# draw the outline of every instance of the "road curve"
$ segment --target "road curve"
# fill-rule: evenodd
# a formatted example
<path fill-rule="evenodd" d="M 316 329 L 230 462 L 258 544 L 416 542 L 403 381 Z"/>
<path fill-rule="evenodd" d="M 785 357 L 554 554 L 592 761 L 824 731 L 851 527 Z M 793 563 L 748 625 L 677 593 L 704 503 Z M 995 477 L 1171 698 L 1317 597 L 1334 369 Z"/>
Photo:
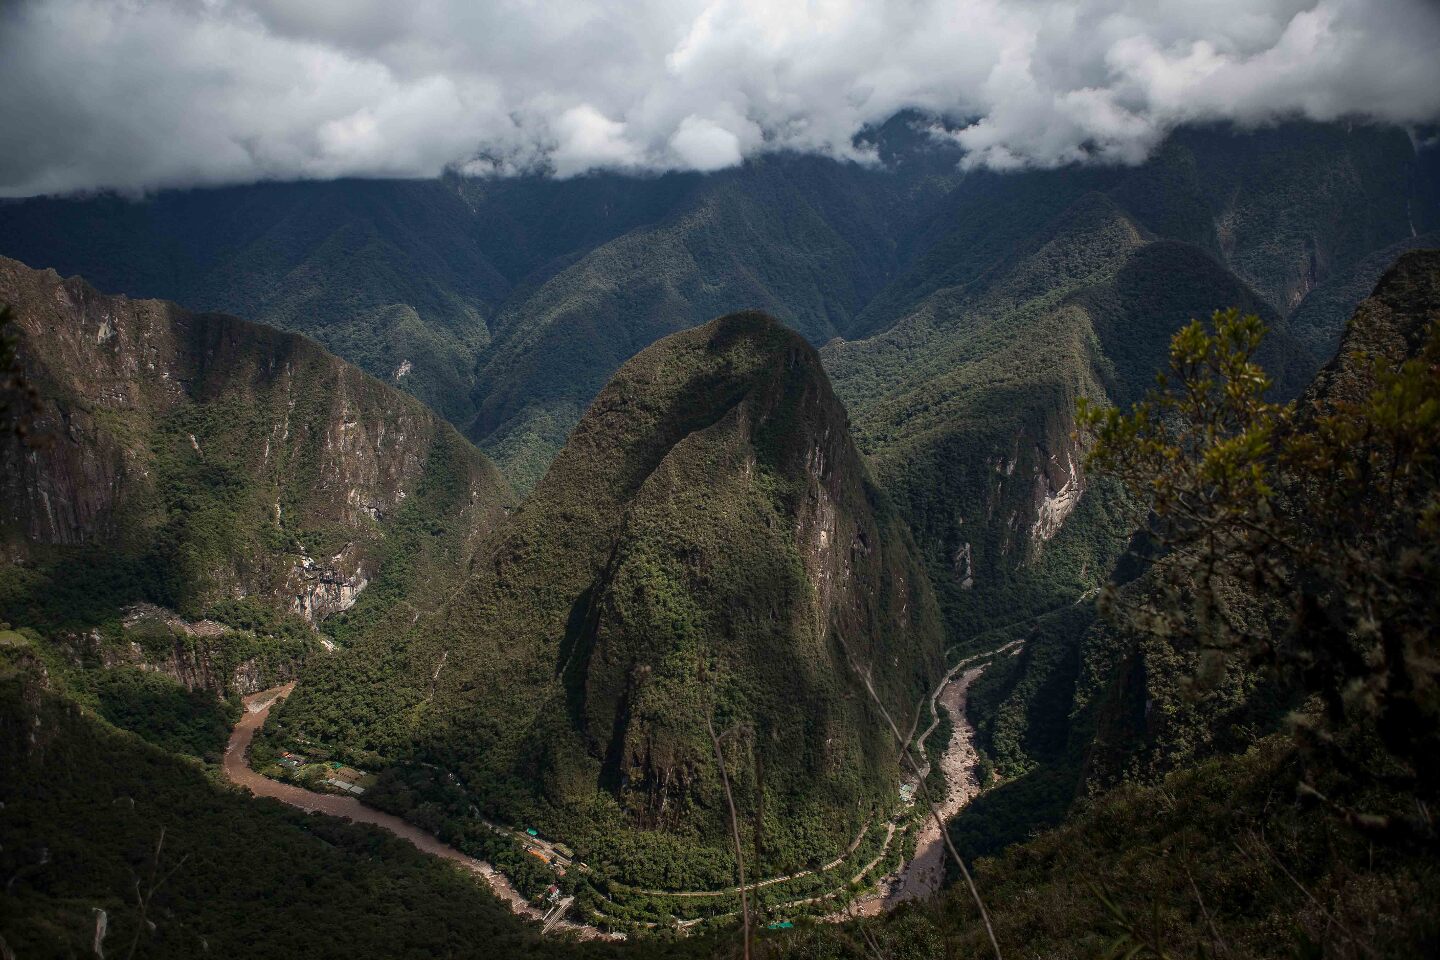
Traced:
<path fill-rule="evenodd" d="M 408 841 L 422 852 L 457 863 L 481 877 L 496 895 L 506 902 L 514 913 L 535 920 L 544 920 L 545 912 L 534 908 L 513 886 L 505 876 L 484 861 L 472 857 L 440 841 L 435 836 L 400 818 L 366 806 L 353 797 L 317 793 L 303 788 L 264 777 L 249 766 L 248 752 L 255 734 L 263 725 L 271 708 L 290 693 L 294 682 L 244 697 L 244 711 L 228 741 L 222 766 L 227 779 L 259 796 L 269 797 L 308 812 L 316 812 L 357 822 L 372 824 Z M 592 926 L 559 921 L 551 928 L 569 930 L 586 939 L 611 939 L 611 935 Z"/>

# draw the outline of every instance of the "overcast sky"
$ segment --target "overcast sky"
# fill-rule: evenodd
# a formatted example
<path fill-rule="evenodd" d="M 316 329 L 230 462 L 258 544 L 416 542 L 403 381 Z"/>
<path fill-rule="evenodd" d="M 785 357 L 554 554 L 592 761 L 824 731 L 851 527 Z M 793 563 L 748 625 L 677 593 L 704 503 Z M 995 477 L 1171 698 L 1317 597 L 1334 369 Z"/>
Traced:
<path fill-rule="evenodd" d="M 968 123 L 955 134 L 971 163 L 1004 168 L 1086 161 L 1135 162 L 1177 123 L 1222 119 L 1253 123 L 1300 115 L 1322 120 L 1358 116 L 1411 124 L 1440 118 L 1440 0 L 813 0 L 0 0 L 0 196 L 340 176 L 432 176 L 450 165 L 507 172 L 545 168 L 562 177 L 600 168 L 635 172 L 723 168 L 764 150 L 796 149 L 867 161 L 851 144 L 857 131 L 909 107 Z"/>

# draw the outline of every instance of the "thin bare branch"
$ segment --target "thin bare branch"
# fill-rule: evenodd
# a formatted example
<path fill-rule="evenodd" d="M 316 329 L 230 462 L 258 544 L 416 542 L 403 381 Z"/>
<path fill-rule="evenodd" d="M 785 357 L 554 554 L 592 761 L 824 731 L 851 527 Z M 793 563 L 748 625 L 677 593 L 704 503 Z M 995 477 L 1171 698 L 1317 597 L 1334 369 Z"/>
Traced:
<path fill-rule="evenodd" d="M 851 666 L 860 677 L 867 692 L 891 730 L 903 756 L 917 780 L 920 793 L 936 824 L 949 855 L 958 866 L 978 908 L 997 960 L 1004 960 L 990 917 L 970 872 L 954 846 L 936 805 L 929 797 L 924 776 L 910 749 L 909 745 L 875 690 L 869 674 L 851 655 Z M 849 654 L 848 644 L 841 638 L 842 645 Z"/>
<path fill-rule="evenodd" d="M 706 718 L 708 731 L 712 741 L 728 807 L 735 849 L 742 913 L 744 944 L 744 959 L 750 960 L 751 948 L 750 917 L 744 867 L 744 858 L 741 838 L 738 826 L 738 818 L 728 777 L 720 737 L 716 734 L 710 712 L 707 709 Z"/>

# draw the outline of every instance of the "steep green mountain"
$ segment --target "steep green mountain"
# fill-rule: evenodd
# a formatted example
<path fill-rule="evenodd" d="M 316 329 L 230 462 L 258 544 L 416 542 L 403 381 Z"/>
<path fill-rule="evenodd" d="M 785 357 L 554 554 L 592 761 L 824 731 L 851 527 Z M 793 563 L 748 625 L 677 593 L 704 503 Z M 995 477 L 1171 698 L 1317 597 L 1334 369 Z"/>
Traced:
<path fill-rule="evenodd" d="M 892 800 L 898 775 L 897 749 L 858 676 L 864 669 L 887 708 L 904 717 L 940 667 L 941 633 L 934 602 L 902 522 L 871 482 L 813 347 L 766 315 L 745 312 L 668 337 L 625 364 L 592 405 L 541 483 L 477 558 L 469 583 L 445 608 L 402 634 L 375 634 L 307 675 L 279 717 L 283 735 L 328 743 L 370 763 L 412 760 L 434 765 L 464 792 L 447 802 L 513 823 L 534 823 L 610 876 L 661 889 L 718 889 L 735 882 L 727 808 L 709 727 L 720 734 L 751 875 L 780 873 L 832 859 Z M 430 776 L 414 765 L 397 769 L 399 778 Z"/>
<path fill-rule="evenodd" d="M 479 540 L 504 516 L 510 490 L 485 458 L 421 403 L 361 373 L 304 338 L 222 315 L 191 313 L 169 303 L 102 295 L 82 281 L 0 259 L 0 301 L 14 305 L 23 373 L 41 397 L 25 441 L 7 432 L 1 440 L 0 541 L 8 561 L 0 577 L 0 615 L 16 623 L 72 628 L 117 625 L 121 607 L 141 601 L 170 608 L 192 622 L 207 616 L 235 627 L 276 631 L 287 617 L 303 628 L 332 616 L 332 633 L 381 618 L 397 604 L 422 604 L 462 573 Z M 194 640 L 217 635 L 220 625 L 189 626 L 163 612 L 129 619 L 127 628 Z"/>
<path fill-rule="evenodd" d="M 1071 415 L 1078 397 L 1125 403 L 1137 398 L 1165 357 L 1170 333 L 1189 319 L 1232 304 L 1262 315 L 1272 331 L 1264 358 L 1282 396 L 1297 394 L 1331 343 L 1336 311 L 1348 314 L 1383 256 L 1412 244 L 1416 223 L 1435 223 L 1434 186 L 1418 165 L 1412 143 L 1399 131 L 1297 125 L 1240 135 L 1221 129 L 1180 130 L 1144 165 L 1131 169 L 1062 170 L 1013 176 L 973 173 L 948 195 L 911 267 L 871 301 L 857 324 L 875 335 L 825 347 L 825 363 L 855 420 L 857 441 L 912 527 L 956 640 L 966 641 L 982 630 L 1069 603 L 1103 583 L 1136 518 L 1106 490 L 1090 490 L 1081 463 L 1086 438 L 1076 436 Z"/>
<path fill-rule="evenodd" d="M 969 712 L 1003 781 L 970 804 L 950 827 L 960 850 L 978 858 L 973 871 L 1003 955 L 1087 956 L 1429 956 L 1438 942 L 1431 764 L 1435 705 L 1433 516 L 1437 493 L 1435 357 L 1440 353 L 1440 250 L 1405 254 L 1350 319 L 1339 352 L 1308 385 L 1273 443 L 1287 450 L 1278 484 L 1244 519 L 1255 527 L 1280 521 L 1289 535 L 1310 529 L 1326 548 L 1287 556 L 1296 569 L 1279 577 L 1222 584 L 1223 620 L 1251 631 L 1236 635 L 1186 614 L 1202 590 L 1162 592 L 1158 565 L 1123 571 L 1122 599 L 1153 598 L 1167 631 L 1100 620 L 1082 607 L 1056 613 L 1007 634 L 1027 639 L 1024 657 L 996 661 L 973 695 Z M 787 943 L 783 955 L 797 958 L 927 955 L 939 947 L 951 958 L 995 955 L 969 890 L 959 885 L 929 903 L 853 930 L 816 928 Z M 1321 514 L 1315 484 L 1329 475 L 1350 487 L 1365 518 L 1349 536 L 1347 518 Z M 1340 661 L 1327 661 L 1321 631 L 1343 641 Z M 1402 725 L 1387 731 L 1389 704 L 1411 705 Z M 1323 577 L 1343 568 L 1363 573 L 1324 587 Z M 1063 825 L 1035 836 L 1036 826 L 1062 817 Z M 1393 456 L 1398 439 L 1408 457 Z"/>
<path fill-rule="evenodd" d="M 958 640 L 1002 622 L 1068 603 L 1103 583 L 1135 520 L 1121 500 L 1103 490 L 1088 491 L 1083 466 L 1084 440 L 1076 435 L 1072 412 L 1078 398 L 1131 400 L 1164 356 L 1171 332 L 1191 316 L 1207 314 L 1217 302 L 1237 302 L 1266 315 L 1277 328 L 1271 358 L 1283 369 L 1306 373 L 1305 351 L 1287 337 L 1279 317 L 1205 252 L 1187 243 L 1157 238 L 1104 194 L 1089 193 L 1074 201 L 986 281 L 940 288 L 885 333 L 868 340 L 827 346 L 825 356 L 840 393 L 855 412 L 857 442 L 870 454 L 878 475 L 912 526 Z"/>
<path fill-rule="evenodd" d="M 565 181 L 451 177 L 432 182 L 300 184 L 164 193 L 137 204 L 107 198 L 0 203 L 0 247 L 38 264 L 97 272 L 125 290 L 172 295 L 192 306 L 232 309 L 308 333 L 365 369 L 422 397 L 487 451 L 522 490 L 535 483 L 604 382 L 623 362 L 658 338 L 734 309 L 763 308 L 819 345 L 827 367 L 855 420 L 857 441 L 913 531 L 955 641 L 969 641 L 999 613 L 1014 619 L 1070 602 L 1102 582 L 1133 521 L 1125 505 L 1084 478 L 1069 416 L 1078 395 L 1125 402 L 1147 383 L 1173 328 L 1229 302 L 1259 311 L 1275 330 L 1267 363 L 1292 394 L 1333 346 L 1344 318 L 1391 256 L 1440 228 L 1440 172 L 1402 131 L 1385 127 L 1297 124 L 1240 133 L 1219 126 L 1177 130 L 1143 166 L 1001 173 L 957 170 L 956 156 L 899 118 L 875 133 L 884 163 L 874 168 L 780 155 L 720 173 L 642 179 L 603 175 Z"/>
<path fill-rule="evenodd" d="M 970 850 L 987 853 L 1026 835 L 1036 822 L 1056 821 L 1078 797 L 1124 782 L 1150 782 L 1198 760 L 1243 749 L 1260 733 L 1275 728 L 1284 712 L 1295 707 L 1292 695 L 1281 694 L 1259 669 L 1226 671 L 1197 701 L 1190 679 L 1202 670 L 1202 651 L 1182 640 L 1140 634 L 1097 618 L 1089 604 L 1046 616 L 1013 629 L 1012 635 L 1028 640 L 1023 656 L 1000 662 L 980 681 L 969 703 L 982 746 L 1005 783 L 967 808 L 956 827 Z M 1417 250 L 1395 262 L 1349 322 L 1340 350 L 1298 398 L 1303 410 L 1318 408 L 1367 384 L 1373 357 L 1397 366 L 1423 338 L 1428 324 L 1440 315 L 1440 253 Z M 1133 564 L 1117 578 L 1134 594 L 1157 589 Z M 1235 604 L 1252 611 L 1259 605 L 1237 590 Z"/>

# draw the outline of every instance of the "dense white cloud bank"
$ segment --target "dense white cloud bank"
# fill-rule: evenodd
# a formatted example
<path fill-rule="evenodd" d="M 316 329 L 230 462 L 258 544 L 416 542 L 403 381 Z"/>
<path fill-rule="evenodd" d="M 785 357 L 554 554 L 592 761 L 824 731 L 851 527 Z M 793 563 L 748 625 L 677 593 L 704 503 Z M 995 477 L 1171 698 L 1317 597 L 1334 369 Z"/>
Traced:
<path fill-rule="evenodd" d="M 562 177 L 593 170 L 720 170 L 762 150 L 793 149 L 864 160 L 854 134 L 907 108 L 945 117 L 971 163 L 1001 168 L 1086 161 L 1136 162 L 1174 126 L 1192 121 L 1359 117 L 1413 124 L 1440 118 L 1440 1 L 1424 0 L 531 0 L 0 0 L 0 196 L 295 178 L 434 175 L 449 165 L 504 172 L 545 168 Z"/>

